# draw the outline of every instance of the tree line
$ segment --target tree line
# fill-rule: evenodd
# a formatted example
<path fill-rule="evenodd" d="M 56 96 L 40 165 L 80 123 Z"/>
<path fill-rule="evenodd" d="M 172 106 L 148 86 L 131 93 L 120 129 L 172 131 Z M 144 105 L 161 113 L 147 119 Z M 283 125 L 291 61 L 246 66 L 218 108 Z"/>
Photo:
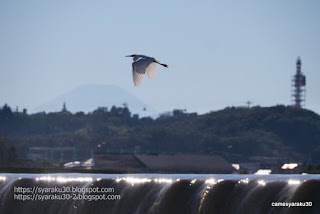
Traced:
<path fill-rule="evenodd" d="M 283 157 L 290 161 L 295 161 L 315 163 L 320 163 L 320 116 L 312 111 L 285 106 L 261 107 L 257 106 L 252 108 L 238 107 L 229 107 L 222 110 L 210 112 L 202 115 L 191 113 L 176 109 L 169 113 L 160 115 L 157 119 L 146 117 L 140 118 L 137 114 L 132 114 L 127 106 L 107 108 L 99 108 L 90 113 L 78 112 L 73 114 L 69 112 L 45 113 L 28 114 L 24 112 L 13 112 L 9 106 L 5 104 L 0 111 L 0 138 L 7 143 L 5 145 L 14 147 L 19 156 L 24 156 L 28 148 L 37 146 L 46 147 L 64 147 L 93 148 L 95 152 L 123 152 L 158 153 L 174 154 L 178 153 L 215 154 L 221 155 L 231 162 L 237 162 L 246 161 L 249 156 Z"/>

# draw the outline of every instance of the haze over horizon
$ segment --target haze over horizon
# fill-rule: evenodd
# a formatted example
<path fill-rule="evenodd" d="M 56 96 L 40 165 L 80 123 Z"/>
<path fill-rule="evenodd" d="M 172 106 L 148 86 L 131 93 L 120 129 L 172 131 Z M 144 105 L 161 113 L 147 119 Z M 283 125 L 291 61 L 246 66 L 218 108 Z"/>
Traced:
<path fill-rule="evenodd" d="M 28 110 L 31 114 L 45 111 L 46 112 L 60 112 L 63 106 L 65 106 L 67 110 L 73 113 L 81 112 L 88 113 L 102 107 L 107 108 L 110 112 L 111 106 L 122 107 L 128 107 L 132 115 L 137 113 L 141 117 L 149 116 L 154 117 L 158 116 L 160 112 L 157 112 L 150 106 L 144 103 L 126 91 L 116 86 L 112 85 L 94 85 L 90 84 L 80 86 L 44 104 L 33 109 Z"/>
<path fill-rule="evenodd" d="M 45 103 L 82 85 L 94 84 L 115 85 L 120 87 L 160 112 L 176 109 L 185 109 L 189 112 L 203 113 L 224 108 L 228 106 L 244 106 L 249 99 L 253 105 L 270 106 L 279 104 L 290 105 L 291 76 L 296 72 L 296 61 L 299 55 L 302 61 L 302 71 L 307 79 L 306 109 L 320 113 L 320 101 L 319 97 L 320 85 L 320 26 L 318 22 L 320 18 L 320 2 L 315 0 L 306 2 L 294 0 L 259 2 L 249 0 L 237 2 L 204 1 L 200 2 L 188 1 L 182 3 L 167 1 L 156 2 L 144 1 L 135 2 L 75 1 L 62 1 L 46 2 L 34 0 L 30 1 L 0 1 L 0 107 L 6 103 L 12 107 L 32 109 Z M 124 56 L 135 53 L 149 55 L 170 66 L 166 69 L 159 66 L 156 77 L 151 80 L 145 77 L 141 86 L 137 88 L 133 86 L 131 70 L 132 60 Z"/>

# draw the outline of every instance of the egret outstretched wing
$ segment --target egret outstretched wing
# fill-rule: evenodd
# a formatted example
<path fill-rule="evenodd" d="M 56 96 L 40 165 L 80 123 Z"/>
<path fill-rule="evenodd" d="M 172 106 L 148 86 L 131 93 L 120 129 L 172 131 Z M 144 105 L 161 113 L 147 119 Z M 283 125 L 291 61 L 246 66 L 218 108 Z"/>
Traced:
<path fill-rule="evenodd" d="M 142 81 L 144 77 L 144 74 L 141 74 L 137 72 L 133 69 L 132 73 L 133 77 L 134 85 L 137 86 L 141 85 Z"/>
<path fill-rule="evenodd" d="M 150 79 L 154 78 L 156 74 L 157 68 L 156 69 L 156 64 L 157 63 L 153 62 L 147 67 L 146 72 L 147 74 Z"/>

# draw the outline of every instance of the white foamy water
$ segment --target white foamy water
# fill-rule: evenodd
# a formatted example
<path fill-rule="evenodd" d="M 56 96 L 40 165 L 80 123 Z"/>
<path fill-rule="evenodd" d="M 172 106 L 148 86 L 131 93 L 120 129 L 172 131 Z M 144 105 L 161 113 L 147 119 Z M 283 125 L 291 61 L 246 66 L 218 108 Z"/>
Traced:
<path fill-rule="evenodd" d="M 78 173 L 62 174 L 0 174 L 0 213 L 90 213 L 166 213 L 193 213 L 197 214 L 216 213 L 313 213 L 319 213 L 320 207 L 320 175 L 241 175 L 175 174 L 82 174 Z"/>

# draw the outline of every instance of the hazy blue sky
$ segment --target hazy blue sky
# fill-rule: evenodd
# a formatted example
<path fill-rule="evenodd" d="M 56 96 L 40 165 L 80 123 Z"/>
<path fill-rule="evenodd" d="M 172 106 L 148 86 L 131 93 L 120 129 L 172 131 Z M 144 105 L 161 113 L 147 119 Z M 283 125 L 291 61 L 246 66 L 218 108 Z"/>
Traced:
<path fill-rule="evenodd" d="M 185 108 L 189 111 L 205 112 L 231 106 L 242 106 L 248 100 L 252 101 L 253 105 L 270 106 L 278 104 L 290 105 L 290 93 L 291 77 L 295 72 L 295 65 L 298 55 L 302 60 L 302 71 L 307 77 L 307 95 L 306 108 L 320 112 L 320 1 L 315 0 L 221 1 L 81 1 L 23 1 L 0 1 L 0 106 L 7 102 L 10 106 L 31 109 L 83 84 L 114 84 L 126 90 L 161 112 L 175 108 Z M 145 78 L 141 86 L 137 88 L 133 86 L 131 71 L 132 59 L 123 56 L 135 53 L 150 55 L 169 65 L 169 70 L 159 66 L 156 78 L 152 80 Z"/>

